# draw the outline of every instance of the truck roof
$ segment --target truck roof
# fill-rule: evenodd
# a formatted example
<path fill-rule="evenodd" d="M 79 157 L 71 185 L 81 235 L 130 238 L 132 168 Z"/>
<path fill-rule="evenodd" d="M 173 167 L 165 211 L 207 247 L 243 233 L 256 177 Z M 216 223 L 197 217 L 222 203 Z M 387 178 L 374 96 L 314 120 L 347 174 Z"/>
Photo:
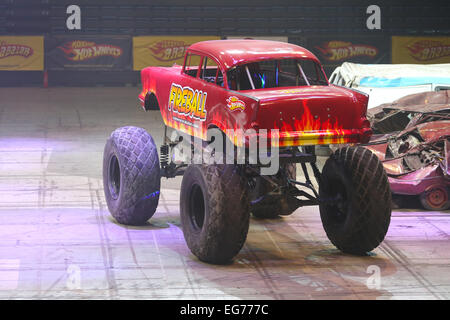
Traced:
<path fill-rule="evenodd" d="M 227 70 L 237 65 L 249 62 L 254 62 L 269 59 L 279 59 L 286 58 L 309 59 L 319 62 L 316 56 L 306 49 L 293 44 L 283 42 L 264 40 L 242 39 L 231 39 L 229 40 L 213 40 L 198 42 L 190 46 L 189 50 L 197 51 L 203 53 L 208 54 L 215 58 Z"/>

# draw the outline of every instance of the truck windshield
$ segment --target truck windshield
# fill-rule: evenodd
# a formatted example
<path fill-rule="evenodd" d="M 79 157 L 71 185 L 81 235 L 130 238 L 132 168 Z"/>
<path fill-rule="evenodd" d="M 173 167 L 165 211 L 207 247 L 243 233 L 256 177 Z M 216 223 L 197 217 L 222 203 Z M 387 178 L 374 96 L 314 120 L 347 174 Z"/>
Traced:
<path fill-rule="evenodd" d="M 249 90 L 269 88 L 288 87 L 319 85 L 328 85 L 326 78 L 320 66 L 315 62 L 311 60 L 286 59 L 280 60 L 267 60 L 240 65 L 233 68 L 227 72 L 227 77 L 229 89 L 234 90 Z"/>

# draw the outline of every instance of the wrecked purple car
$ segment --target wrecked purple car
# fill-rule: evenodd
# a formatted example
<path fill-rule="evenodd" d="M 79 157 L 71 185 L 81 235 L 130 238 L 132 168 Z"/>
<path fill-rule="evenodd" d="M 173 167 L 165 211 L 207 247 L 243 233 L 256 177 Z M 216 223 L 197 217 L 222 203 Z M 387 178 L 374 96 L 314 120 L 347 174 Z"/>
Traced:
<path fill-rule="evenodd" d="M 448 90 L 438 92 L 429 92 L 410 95 L 389 104 L 385 104 L 369 110 L 369 118 L 375 133 L 367 147 L 380 158 L 388 175 L 392 193 L 399 195 L 418 195 L 423 207 L 428 210 L 447 210 L 450 206 L 449 194 L 450 186 L 450 102 Z"/>

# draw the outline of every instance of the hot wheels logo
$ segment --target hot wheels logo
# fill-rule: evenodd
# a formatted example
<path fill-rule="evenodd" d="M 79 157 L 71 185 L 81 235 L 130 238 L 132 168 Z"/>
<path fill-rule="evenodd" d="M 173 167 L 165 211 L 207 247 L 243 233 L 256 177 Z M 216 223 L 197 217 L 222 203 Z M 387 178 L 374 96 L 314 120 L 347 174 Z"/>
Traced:
<path fill-rule="evenodd" d="M 195 90 L 189 87 L 182 87 L 178 84 L 172 83 L 170 91 L 169 101 L 168 106 L 168 110 L 197 120 L 204 121 L 206 120 L 206 111 L 205 107 L 206 103 L 207 93 L 200 90 Z"/>
<path fill-rule="evenodd" d="M 319 50 L 327 61 L 339 61 L 348 59 L 354 57 L 358 56 L 362 56 L 375 57 L 378 53 L 378 49 L 372 46 L 363 44 L 352 44 L 351 42 L 335 41 L 328 41 L 330 42 L 323 43 L 322 46 L 316 46 L 315 48 Z"/>
<path fill-rule="evenodd" d="M 123 52 L 121 48 L 116 46 L 105 44 L 97 44 L 94 42 L 76 40 L 67 43 L 63 46 L 57 47 L 64 52 L 69 60 L 76 61 L 80 61 L 87 60 L 103 56 L 111 56 L 117 58 L 121 56 Z"/>
<path fill-rule="evenodd" d="M 230 110 L 235 111 L 233 110 L 240 109 L 241 111 L 245 110 L 246 105 L 244 104 L 246 103 L 240 100 L 239 99 L 239 98 L 235 96 L 231 96 L 226 100 L 227 102 L 227 106 Z"/>
<path fill-rule="evenodd" d="M 450 56 L 450 45 L 447 45 L 440 41 L 432 40 L 419 40 L 421 41 L 416 41 L 406 47 L 409 51 L 411 56 L 418 61 L 428 61 L 448 56 Z"/>
<path fill-rule="evenodd" d="M 13 44 L 8 44 L 5 42 L 1 42 L 0 45 L 0 59 L 9 57 L 14 56 L 21 56 L 25 58 L 27 58 L 33 54 L 33 49 L 30 47 L 25 45 Z"/>
<path fill-rule="evenodd" d="M 174 61 L 183 58 L 186 51 L 190 44 L 183 41 L 169 40 L 165 40 L 154 43 L 148 48 L 150 51 L 152 56 L 156 59 L 160 61 Z"/>

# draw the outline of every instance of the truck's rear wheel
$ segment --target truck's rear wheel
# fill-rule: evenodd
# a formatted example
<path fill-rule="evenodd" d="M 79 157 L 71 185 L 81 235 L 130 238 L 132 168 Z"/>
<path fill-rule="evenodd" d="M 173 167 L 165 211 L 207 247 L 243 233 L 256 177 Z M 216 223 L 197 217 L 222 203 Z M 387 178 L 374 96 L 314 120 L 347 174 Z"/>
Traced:
<path fill-rule="evenodd" d="M 273 195 L 267 194 L 274 188 L 268 181 L 261 177 L 256 177 L 256 184 L 254 188 L 251 192 L 251 201 L 258 201 L 262 196 L 262 200 L 252 205 L 250 210 L 255 217 L 259 218 L 272 219 L 276 218 L 280 215 L 289 215 L 296 211 L 291 209 L 288 203 L 289 199 L 286 195 Z M 296 163 L 288 163 L 279 169 L 285 171 L 281 174 L 285 174 L 284 179 L 291 179 L 296 180 Z"/>
<path fill-rule="evenodd" d="M 135 127 L 123 127 L 115 130 L 107 141 L 104 151 L 103 168 L 103 180 L 105 196 L 108 208 L 113 217 L 120 223 L 128 225 L 141 225 L 151 218 L 156 210 L 158 204 L 160 191 L 160 171 L 159 160 L 156 146 L 153 139 L 144 129 Z"/>
<path fill-rule="evenodd" d="M 240 174 L 236 165 L 189 165 L 184 174 L 181 187 L 180 204 L 181 223 L 185 239 L 192 253 L 201 260 L 209 263 L 220 264 L 229 262 L 240 250 L 245 242 L 249 227 L 249 219 L 248 198 L 245 179 Z"/>
<path fill-rule="evenodd" d="M 320 213 L 325 232 L 332 243 L 343 252 L 361 255 L 373 250 L 382 242 L 387 232 L 390 223 L 391 209 L 391 192 L 386 173 L 380 161 L 370 150 L 360 147 L 345 147 L 338 150 L 327 160 L 323 169 L 319 192 L 321 201 L 320 206 Z"/>

